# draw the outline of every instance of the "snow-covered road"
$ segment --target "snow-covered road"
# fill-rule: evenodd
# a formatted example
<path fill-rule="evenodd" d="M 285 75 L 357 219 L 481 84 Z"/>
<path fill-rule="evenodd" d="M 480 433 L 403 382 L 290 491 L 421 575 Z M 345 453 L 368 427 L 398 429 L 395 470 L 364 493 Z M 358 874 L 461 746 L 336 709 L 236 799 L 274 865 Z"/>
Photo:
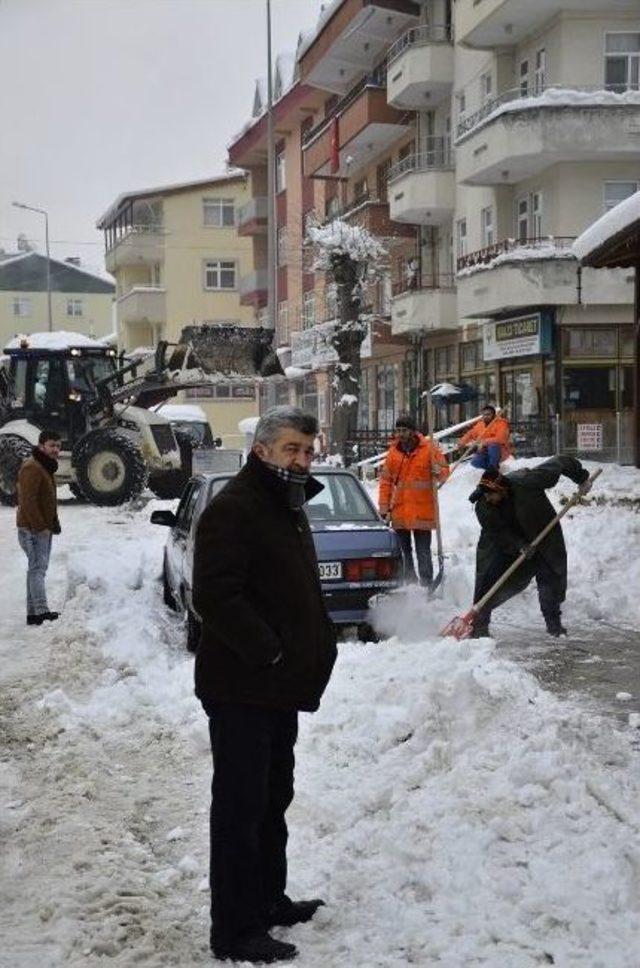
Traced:
<path fill-rule="evenodd" d="M 554 695 L 492 641 L 445 643 L 435 634 L 445 620 L 468 606 L 471 587 L 471 553 L 478 529 L 466 498 L 473 478 L 465 469 L 442 491 L 448 574 L 443 600 L 429 604 L 414 590 L 382 606 L 378 618 L 392 638 L 376 646 L 345 643 L 320 713 L 303 717 L 298 751 L 297 795 L 290 813 L 290 887 L 295 896 L 322 895 L 328 903 L 312 923 L 282 934 L 299 944 L 301 968 L 425 966 L 515 968 L 554 964 L 567 968 L 638 968 L 640 960 L 640 783 L 632 729 L 618 731 L 614 718 L 599 719 L 578 697 Z M 64 606 L 59 622 L 30 630 L 23 625 L 24 561 L 15 541 L 12 510 L 0 507 L 0 729 L 0 828 L 1 846 L 0 927 L 2 968 L 49 968 L 104 965 L 189 968 L 212 963 L 208 950 L 207 821 L 210 757 L 204 716 L 192 695 L 192 658 L 184 651 L 181 623 L 163 609 L 158 577 L 164 531 L 147 523 L 152 508 L 101 510 L 66 502 L 61 508 L 63 535 L 55 542 L 50 581 L 52 606 Z M 640 474 L 608 467 L 599 492 L 608 502 L 578 509 L 566 526 L 572 570 L 566 620 L 574 626 L 586 615 L 594 628 L 603 616 L 640 628 L 638 539 L 640 523 L 635 506 L 612 505 L 610 501 L 640 495 Z M 541 630 L 532 591 L 511 606 L 503 624 Z"/>

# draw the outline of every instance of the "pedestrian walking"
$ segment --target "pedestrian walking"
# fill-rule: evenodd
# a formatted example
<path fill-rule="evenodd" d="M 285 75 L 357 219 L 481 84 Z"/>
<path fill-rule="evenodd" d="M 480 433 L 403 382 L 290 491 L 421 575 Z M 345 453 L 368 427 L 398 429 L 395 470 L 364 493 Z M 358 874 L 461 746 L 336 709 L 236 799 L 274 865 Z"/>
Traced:
<path fill-rule="evenodd" d="M 45 580 L 49 562 L 53 535 L 61 534 L 57 510 L 57 496 L 54 476 L 58 467 L 57 459 L 61 448 L 61 439 L 57 432 L 50 430 L 42 430 L 39 436 L 38 445 L 32 450 L 32 456 L 24 461 L 18 473 L 17 488 L 18 499 L 17 516 L 18 541 L 27 558 L 27 625 L 39 625 L 48 620 L 52 621 L 59 617 L 59 613 L 49 610 L 46 592 Z"/>
<path fill-rule="evenodd" d="M 294 752 L 300 711 L 316 711 L 336 659 L 336 636 L 323 599 L 314 544 L 303 505 L 323 488 L 309 473 L 318 421 L 295 407 L 281 406 L 267 411 L 258 422 L 248 462 L 203 512 L 196 535 L 193 590 L 194 605 L 203 623 L 195 670 L 196 692 L 208 716 L 214 768 L 210 829 L 211 947 L 217 958 L 254 962 L 275 962 L 289 959 L 298 952 L 294 945 L 272 938 L 269 928 L 308 921 L 323 902 L 319 899 L 292 901 L 286 894 L 287 870 L 285 813 L 293 798 Z"/>
<path fill-rule="evenodd" d="M 408 580 L 414 573 L 412 542 L 415 546 L 419 582 L 428 588 L 433 580 L 433 565 L 431 553 L 431 537 L 437 525 L 437 506 L 434 494 L 439 482 L 446 480 L 449 470 L 444 454 L 436 442 L 418 432 L 416 423 L 410 415 L 400 415 L 395 422 L 395 437 L 389 449 L 382 469 L 379 492 L 379 510 L 381 515 L 390 522 L 399 539 L 403 557 L 404 577 Z"/>
<path fill-rule="evenodd" d="M 475 423 L 466 434 L 461 437 L 458 443 L 461 448 L 475 445 L 477 452 L 471 460 L 471 465 L 477 468 L 484 469 L 491 467 L 499 468 L 501 462 L 511 455 L 510 438 L 511 434 L 509 422 L 505 417 L 497 415 L 495 407 L 488 405 L 483 408 L 480 419 Z"/>
<path fill-rule="evenodd" d="M 476 490 L 470 495 L 481 529 L 476 555 L 476 576 L 474 602 L 478 602 L 530 543 L 557 514 L 544 491 L 556 485 L 562 474 L 580 486 L 583 494 L 590 490 L 589 473 L 576 458 L 558 455 L 533 468 L 525 468 L 502 476 L 493 466 L 485 471 Z M 488 636 L 492 611 L 526 588 L 535 576 L 539 602 L 549 635 L 556 637 L 568 634 L 561 620 L 561 606 L 565 599 L 567 586 L 567 555 L 562 529 L 559 523 L 549 533 L 475 617 L 473 637 Z"/>

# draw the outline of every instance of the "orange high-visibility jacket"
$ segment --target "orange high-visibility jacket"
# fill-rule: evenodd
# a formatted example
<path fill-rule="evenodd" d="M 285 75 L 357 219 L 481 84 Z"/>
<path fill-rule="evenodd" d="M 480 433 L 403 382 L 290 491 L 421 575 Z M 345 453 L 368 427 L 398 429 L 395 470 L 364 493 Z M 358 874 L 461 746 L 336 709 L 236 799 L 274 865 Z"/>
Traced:
<path fill-rule="evenodd" d="M 499 444 L 501 448 L 501 461 L 510 456 L 512 452 L 510 441 L 510 426 L 505 417 L 496 416 L 487 424 L 480 418 L 459 441 L 460 445 L 465 446 L 476 441 L 487 445 L 492 444 Z"/>
<path fill-rule="evenodd" d="M 382 471 L 379 492 L 379 508 L 382 515 L 390 512 L 392 525 L 397 530 L 434 530 L 436 526 L 436 508 L 434 493 L 439 481 L 443 481 L 449 476 L 449 468 L 440 447 L 434 441 L 419 434 L 419 443 L 411 453 L 402 452 L 395 440 L 390 447 Z"/>

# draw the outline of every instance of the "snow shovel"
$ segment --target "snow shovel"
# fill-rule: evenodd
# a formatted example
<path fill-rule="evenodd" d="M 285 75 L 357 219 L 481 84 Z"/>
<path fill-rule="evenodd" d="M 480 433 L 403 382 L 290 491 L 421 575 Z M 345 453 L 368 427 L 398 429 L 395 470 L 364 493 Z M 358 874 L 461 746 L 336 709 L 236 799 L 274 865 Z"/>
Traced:
<path fill-rule="evenodd" d="M 460 457 L 450 465 L 450 472 L 447 478 L 443 481 L 438 483 L 437 488 L 439 489 L 444 486 L 451 477 L 456 468 L 462 463 L 467 461 L 478 448 L 475 442 L 467 446 Z"/>
<path fill-rule="evenodd" d="M 506 582 L 524 561 L 531 549 L 537 547 L 570 509 L 576 505 L 582 495 L 581 491 L 577 490 L 560 512 L 556 515 L 518 556 L 503 574 L 478 602 L 476 602 L 468 612 L 461 616 L 456 616 L 443 628 L 440 634 L 444 637 L 452 637 L 458 640 L 468 639 L 473 632 L 474 620 L 484 606 Z M 602 468 L 597 468 L 588 479 L 590 486 L 602 472 Z"/>

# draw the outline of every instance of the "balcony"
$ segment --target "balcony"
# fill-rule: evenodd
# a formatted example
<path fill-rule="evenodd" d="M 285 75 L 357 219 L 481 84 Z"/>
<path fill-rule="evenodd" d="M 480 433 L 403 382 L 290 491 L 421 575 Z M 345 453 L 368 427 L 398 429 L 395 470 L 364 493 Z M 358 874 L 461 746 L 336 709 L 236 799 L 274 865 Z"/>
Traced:
<path fill-rule="evenodd" d="M 388 201 L 370 193 L 366 193 L 356 197 L 341 210 L 335 213 L 333 217 L 342 219 L 350 224 L 361 226 L 373 235 L 377 237 L 389 240 L 397 237 L 414 239 L 415 233 L 411 227 L 394 224 L 390 217 Z"/>
<path fill-rule="evenodd" d="M 421 280 L 415 287 L 409 287 L 407 282 L 395 287 L 391 307 L 391 331 L 393 335 L 453 330 L 457 327 L 457 302 L 453 275 L 440 274 L 437 276 Z"/>
<path fill-rule="evenodd" d="M 266 234 L 267 230 L 268 216 L 268 198 L 265 196 L 256 196 L 238 210 L 237 232 L 241 236 L 253 236 Z"/>
<path fill-rule="evenodd" d="M 266 269 L 261 269 L 242 277 L 239 282 L 239 286 L 240 304 L 244 306 L 251 306 L 256 309 L 262 308 L 268 304 L 268 273 Z"/>
<path fill-rule="evenodd" d="M 403 223 L 431 225 L 441 225 L 452 218 L 455 206 L 455 180 L 453 156 L 448 138 L 432 138 L 428 140 L 425 152 L 410 155 L 392 167 L 389 174 L 388 189 L 391 220 Z"/>
<path fill-rule="evenodd" d="M 615 0 L 615 4 L 608 4 L 602 0 L 468 0 L 460 5 L 457 22 L 457 35 L 459 43 L 467 47 L 483 49 L 511 47 L 520 44 L 524 38 L 538 30 L 558 13 L 571 12 L 582 14 L 601 13 L 608 8 L 610 13 L 638 12 L 637 0 Z M 609 9 L 615 6 L 615 11 Z"/>
<path fill-rule="evenodd" d="M 640 151 L 640 91 L 630 90 L 622 92 L 600 89 L 549 87 L 524 99 L 519 89 L 507 91 L 492 99 L 474 114 L 461 120 L 457 126 L 456 157 L 458 180 L 466 185 L 484 185 L 513 184 L 538 175 L 550 166 L 563 162 L 636 162 Z"/>
<path fill-rule="evenodd" d="M 384 75 L 376 74 L 367 76 L 351 91 L 349 95 L 337 104 L 331 114 L 307 133 L 302 145 L 304 173 L 305 177 L 325 177 L 331 174 L 337 177 L 349 177 L 368 165 L 405 133 L 411 125 L 413 119 L 388 105 Z M 337 168 L 331 166 L 334 155 L 332 148 L 335 137 L 338 143 Z"/>
<path fill-rule="evenodd" d="M 625 270 L 601 270 L 583 269 L 579 275 L 577 261 L 570 250 L 574 239 L 566 237 L 539 237 L 521 240 L 509 239 L 457 259 L 457 279 L 458 309 L 460 317 L 481 318 L 515 310 L 527 310 L 533 307 L 586 304 L 621 305 L 633 304 L 633 274 Z"/>
<path fill-rule="evenodd" d="M 120 267 L 143 264 L 148 265 L 162 261 L 164 257 L 164 246 L 165 232 L 161 225 L 131 225 L 122 230 L 112 241 L 105 254 L 105 265 L 108 271 L 112 273 Z"/>
<path fill-rule="evenodd" d="M 419 21 L 420 4 L 409 0 L 345 0 L 340 4 L 330 4 L 313 36 L 300 51 L 300 81 L 307 85 L 342 95 L 349 91 L 359 76 L 372 70 L 383 58 L 390 45 L 404 32 Z"/>
<path fill-rule="evenodd" d="M 123 324 L 150 323 L 166 323 L 166 290 L 160 287 L 146 286 L 135 286 L 125 294 L 117 300 L 117 312 L 119 322 Z"/>
<path fill-rule="evenodd" d="M 431 109 L 451 93 L 454 77 L 454 53 L 450 28 L 443 26 L 423 26 L 409 29 L 392 47 L 387 58 L 387 95 L 388 103 L 398 108 L 413 110 Z"/>

